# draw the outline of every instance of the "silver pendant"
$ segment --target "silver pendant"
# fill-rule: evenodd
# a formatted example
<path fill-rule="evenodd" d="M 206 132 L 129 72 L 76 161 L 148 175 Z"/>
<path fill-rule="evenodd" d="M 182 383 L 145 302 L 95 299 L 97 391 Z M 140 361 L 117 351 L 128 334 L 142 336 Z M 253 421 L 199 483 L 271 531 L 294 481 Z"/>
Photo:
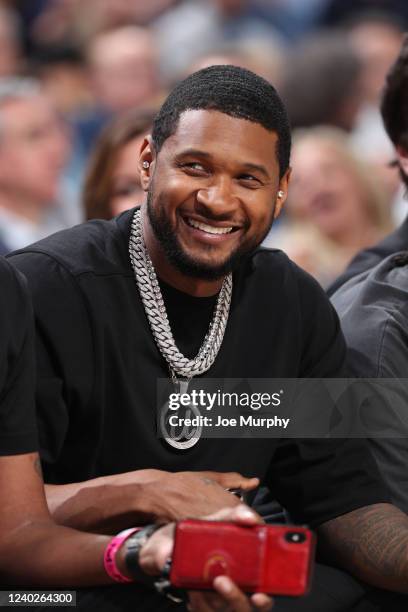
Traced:
<path fill-rule="evenodd" d="M 176 411 L 170 408 L 168 400 L 163 406 L 160 413 L 159 425 L 162 436 L 168 445 L 179 450 L 185 450 L 194 446 L 200 439 L 202 432 L 202 417 L 197 404 L 191 403 L 186 406 L 180 406 Z M 175 392 L 181 395 L 188 392 L 189 380 L 178 379 L 173 375 L 173 383 L 175 386 Z M 170 424 L 169 419 L 176 415 L 181 419 L 193 419 L 198 423 L 195 425 L 184 425 L 177 426 Z"/>

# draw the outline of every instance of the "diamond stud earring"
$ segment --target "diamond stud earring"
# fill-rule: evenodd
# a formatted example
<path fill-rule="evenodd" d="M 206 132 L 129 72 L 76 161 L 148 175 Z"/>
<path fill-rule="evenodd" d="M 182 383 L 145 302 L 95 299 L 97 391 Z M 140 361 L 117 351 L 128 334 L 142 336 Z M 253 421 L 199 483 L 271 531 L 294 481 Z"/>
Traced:
<path fill-rule="evenodd" d="M 282 198 L 284 195 L 284 191 L 280 190 L 279 189 L 277 196 L 278 194 L 278 198 Z"/>
<path fill-rule="evenodd" d="M 143 168 L 148 169 L 150 167 L 150 163 L 148 161 L 144 161 L 142 165 L 143 165 Z"/>

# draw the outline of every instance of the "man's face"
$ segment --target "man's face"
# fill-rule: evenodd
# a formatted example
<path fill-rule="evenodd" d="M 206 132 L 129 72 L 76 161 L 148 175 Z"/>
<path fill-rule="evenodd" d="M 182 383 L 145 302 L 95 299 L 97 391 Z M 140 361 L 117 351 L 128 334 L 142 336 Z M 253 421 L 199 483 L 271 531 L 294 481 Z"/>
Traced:
<path fill-rule="evenodd" d="M 42 206 L 50 204 L 57 195 L 60 176 L 67 158 L 69 147 L 67 137 L 55 112 L 44 97 L 39 96 L 31 98 L 16 100 L 3 104 L 1 111 L 0 152 L 0 189 L 6 193 L 35 201 Z"/>
<path fill-rule="evenodd" d="M 218 278 L 229 272 L 243 256 L 252 251 L 265 237 L 274 219 L 279 213 L 287 192 L 288 173 L 279 181 L 279 165 L 276 153 L 277 135 L 254 123 L 229 116 L 217 111 L 193 110 L 182 114 L 175 134 L 166 140 L 157 157 L 146 142 L 140 161 L 150 161 L 149 171 L 141 169 L 144 188 L 148 191 L 148 211 L 150 223 L 162 250 L 173 265 L 186 275 L 206 279 Z M 278 189 L 284 191 L 284 197 L 278 198 Z"/>
<path fill-rule="evenodd" d="M 154 44 L 151 35 L 141 31 L 140 34 L 120 33 L 102 35 L 94 46 L 91 64 L 92 81 L 94 86 L 96 99 L 102 106 L 115 113 L 120 113 L 138 106 L 146 105 L 157 92 L 158 88 L 157 79 L 157 60 Z"/>

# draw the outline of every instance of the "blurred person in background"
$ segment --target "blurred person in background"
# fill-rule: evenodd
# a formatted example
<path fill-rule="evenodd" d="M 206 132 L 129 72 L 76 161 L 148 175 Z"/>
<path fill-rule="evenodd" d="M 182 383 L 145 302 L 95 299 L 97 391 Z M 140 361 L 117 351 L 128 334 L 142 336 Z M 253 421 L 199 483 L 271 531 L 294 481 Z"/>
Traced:
<path fill-rule="evenodd" d="M 69 140 L 62 124 L 50 102 L 41 90 L 36 82 L 30 79 L 14 78 L 0 79 L 0 236 L 3 254 L 26 245 L 63 227 L 55 210 L 59 194 L 60 180 L 69 150 Z"/>
<path fill-rule="evenodd" d="M 118 27 L 131 24 L 136 25 L 147 25 L 162 13 L 177 4 L 178 0 L 151 0 L 145 3 L 138 0 L 88 0 L 84 2 L 80 0 L 41 0 L 41 2 L 19 3 L 18 9 L 26 25 L 29 48 L 41 48 L 41 46 L 75 44 L 81 47 L 97 34 Z"/>
<path fill-rule="evenodd" d="M 359 250 L 376 242 L 391 229 L 390 212 L 387 198 L 382 184 L 366 165 L 354 155 L 347 137 L 342 131 L 327 127 L 318 127 L 300 131 L 295 135 L 292 157 L 292 179 L 290 196 L 287 203 L 288 222 L 286 229 L 282 228 L 279 235 L 270 237 L 271 244 L 281 248 L 300 265 L 315 276 L 324 286 L 332 281 Z"/>
<path fill-rule="evenodd" d="M 73 134 L 73 152 L 66 174 L 72 200 L 77 204 L 76 211 L 80 218 L 73 220 L 77 223 L 86 218 L 81 203 L 80 189 L 84 178 L 84 171 L 94 143 L 104 127 L 113 119 L 129 111 L 147 107 L 159 94 L 159 70 L 155 43 L 148 29 L 132 25 L 128 25 L 98 34 L 90 40 L 85 51 L 87 73 L 89 89 L 81 90 L 84 95 L 75 112 L 70 115 L 69 120 Z M 61 83 L 57 84 L 58 92 L 61 93 Z M 52 87 L 52 82 L 48 81 L 48 87 Z M 87 92 L 90 98 L 86 102 Z"/>
<path fill-rule="evenodd" d="M 361 63 L 354 48 L 341 31 L 336 32 L 321 32 L 303 40 L 295 46 L 287 59 L 281 85 L 281 94 L 286 105 L 293 128 L 306 127 L 322 124 L 335 126 L 350 131 L 354 125 L 361 102 Z"/>
<path fill-rule="evenodd" d="M 275 26 L 265 19 L 264 15 L 257 15 L 253 10 L 253 0 L 197 0 L 193 2 L 189 0 L 183 0 L 170 10 L 166 11 L 151 23 L 152 31 L 156 38 L 160 57 L 161 73 L 167 83 L 173 83 L 182 77 L 187 73 L 190 66 L 202 57 L 213 53 L 214 49 L 220 49 L 223 44 L 233 44 L 239 46 L 250 41 L 259 44 L 264 41 L 282 47 L 284 39 Z"/>
<path fill-rule="evenodd" d="M 362 66 L 361 90 L 364 103 L 378 107 L 384 82 L 389 69 L 398 55 L 401 46 L 403 34 L 402 24 L 385 13 L 363 13 L 348 21 L 346 30 L 353 46 L 358 53 Z"/>
<path fill-rule="evenodd" d="M 149 102 L 159 92 L 158 75 L 158 62 L 155 42 L 149 30 L 135 26 L 130 25 L 100 33 L 91 40 L 87 50 L 88 64 L 96 100 L 103 108 L 112 113 L 120 113 L 135 107 L 139 107 Z"/>
<path fill-rule="evenodd" d="M 88 122 L 92 123 L 91 119 L 94 106 L 94 98 L 92 94 L 87 68 L 85 64 L 84 54 L 73 44 L 67 45 L 44 46 L 33 50 L 30 54 L 28 65 L 30 72 L 39 82 L 42 90 L 70 131 L 70 149 L 71 153 L 62 173 L 61 184 L 61 190 L 62 196 L 59 203 L 58 212 L 64 227 L 75 225 L 84 220 L 84 214 L 81 203 L 81 189 L 85 160 L 85 155 L 78 132 L 80 126 L 86 126 Z"/>
<path fill-rule="evenodd" d="M 4 5 L 0 5 L 0 77 L 11 76 L 19 73 L 21 68 L 21 42 L 20 38 L 21 34 L 19 19 L 16 12 Z"/>
<path fill-rule="evenodd" d="M 393 165 L 397 166 L 405 191 L 408 187 L 408 56 L 408 35 L 405 35 L 399 56 L 391 68 L 387 77 L 381 103 L 381 113 L 385 128 L 395 148 L 396 159 Z M 330 296 L 345 283 L 353 277 L 362 273 L 379 264 L 381 260 L 394 253 L 408 249 L 408 215 L 400 226 L 382 241 L 371 248 L 364 250 L 356 256 L 342 275 L 329 287 L 328 292 Z"/>
<path fill-rule="evenodd" d="M 85 162 L 97 136 L 110 119 L 129 110 L 145 107 L 159 94 L 159 68 L 155 42 L 149 30 L 136 26 L 128 25 L 96 35 L 89 43 L 86 52 L 93 105 L 79 117 L 75 125 L 75 145 L 76 155 L 80 160 L 77 167 Z"/>
<path fill-rule="evenodd" d="M 143 200 L 144 194 L 141 184 L 138 163 L 141 147 L 145 135 L 151 128 L 155 114 L 153 110 L 135 111 L 118 118 L 105 128 L 98 140 L 91 157 L 86 174 L 83 192 L 83 205 L 87 219 L 110 219 L 114 216 L 135 206 Z"/>
<path fill-rule="evenodd" d="M 388 71 L 398 55 L 401 45 L 403 33 L 402 23 L 386 13 L 370 13 L 360 13 L 345 24 L 347 34 L 360 59 L 362 67 L 361 89 L 362 95 L 362 101 L 352 133 L 353 145 L 360 156 L 368 162 L 387 184 L 393 216 L 396 222 L 400 221 L 401 196 L 398 192 L 399 183 L 398 174 L 389 164 L 393 157 L 393 146 L 384 128 L 379 109 L 382 88 Z M 405 213 L 405 205 L 402 205 Z"/>
<path fill-rule="evenodd" d="M 290 42 L 299 39 L 314 30 L 329 0 L 309 0 L 306 2 L 303 0 L 251 0 L 251 5 L 252 13 L 265 19 L 276 27 Z"/>
<path fill-rule="evenodd" d="M 52 100 L 57 110 L 66 120 L 71 121 L 86 112 L 93 102 L 84 56 L 78 48 L 72 45 L 66 46 L 48 46 L 37 51 L 30 59 L 30 71 L 40 82 L 43 90 Z"/>
<path fill-rule="evenodd" d="M 386 14 L 398 21 L 405 27 L 408 25 L 408 5 L 406 0 L 325 0 L 318 22 L 319 25 L 328 26 L 338 26 L 343 24 L 347 19 L 354 18 L 356 15 L 374 11 Z"/>
<path fill-rule="evenodd" d="M 262 40 L 249 40 L 244 42 L 228 44 L 223 44 L 219 49 L 215 48 L 209 53 L 202 56 L 193 62 L 187 69 L 185 76 L 203 68 L 213 65 L 224 65 L 228 64 L 246 68 L 261 76 L 270 82 L 279 85 L 283 69 L 284 53 L 284 48 L 275 40 L 271 39 L 270 41 Z"/>

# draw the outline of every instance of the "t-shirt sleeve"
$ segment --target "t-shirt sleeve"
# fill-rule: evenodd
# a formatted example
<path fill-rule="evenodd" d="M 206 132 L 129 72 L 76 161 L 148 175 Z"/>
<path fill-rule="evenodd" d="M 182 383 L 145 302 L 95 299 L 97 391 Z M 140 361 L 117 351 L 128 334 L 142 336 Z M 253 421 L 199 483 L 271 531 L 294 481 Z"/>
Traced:
<path fill-rule="evenodd" d="M 73 468 L 76 460 L 80 461 L 79 440 L 70 439 L 70 422 L 85 421 L 86 404 L 93 385 L 93 353 L 90 335 L 88 316 L 82 295 L 71 272 L 49 255 L 36 252 L 26 252 L 11 256 L 13 264 L 26 276 L 32 298 L 36 322 L 36 352 L 37 370 L 36 403 L 39 434 L 40 452 L 46 482 L 59 482 L 57 467 L 64 448 L 76 448 L 71 461 Z"/>
<path fill-rule="evenodd" d="M 25 280 L 7 261 L 1 258 L 0 265 L 1 290 L 0 295 L 0 445 L 0 455 L 10 455 L 27 453 L 36 451 L 38 445 L 35 418 L 35 402 L 34 325 L 31 304 Z"/>
<path fill-rule="evenodd" d="M 302 354 L 299 374 L 299 378 L 334 378 L 343 376 L 345 372 L 346 346 L 337 313 L 321 287 L 313 278 L 306 274 L 298 272 L 298 300 L 302 322 Z"/>
<path fill-rule="evenodd" d="M 280 502 L 289 512 L 293 520 L 314 526 L 365 505 L 389 501 L 389 494 L 383 482 L 366 440 L 356 439 L 306 439 L 286 439 L 281 441 L 276 451 L 267 476 L 268 486 Z M 299 300 L 303 321 L 303 349 L 300 378 L 334 378 L 345 376 L 346 347 L 337 314 L 320 287 L 307 275 L 299 275 Z"/>

